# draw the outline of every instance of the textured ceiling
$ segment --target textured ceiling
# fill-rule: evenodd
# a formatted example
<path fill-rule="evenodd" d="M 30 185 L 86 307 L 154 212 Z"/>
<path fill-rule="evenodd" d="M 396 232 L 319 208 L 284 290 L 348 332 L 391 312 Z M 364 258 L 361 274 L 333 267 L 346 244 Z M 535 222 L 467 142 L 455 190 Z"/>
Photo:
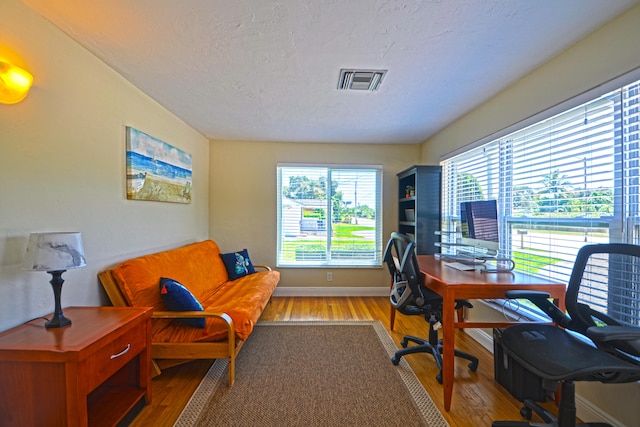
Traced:
<path fill-rule="evenodd" d="M 634 0 L 284 0 L 22 0 L 25 4 L 52 22 L 155 100 L 209 138 L 223 140 L 360 143 L 419 143 L 519 79 L 638 2 Z M 340 68 L 388 69 L 379 91 L 337 91 Z"/>

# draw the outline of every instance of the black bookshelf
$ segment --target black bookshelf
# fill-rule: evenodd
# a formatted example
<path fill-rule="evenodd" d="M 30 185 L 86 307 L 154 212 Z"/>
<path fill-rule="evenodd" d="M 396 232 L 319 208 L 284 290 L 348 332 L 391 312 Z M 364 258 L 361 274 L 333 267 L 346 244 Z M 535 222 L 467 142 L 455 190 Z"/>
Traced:
<path fill-rule="evenodd" d="M 431 255 L 439 252 L 439 248 L 435 244 L 440 241 L 440 237 L 435 232 L 441 229 L 441 166 L 416 165 L 398 173 L 398 192 L 399 196 L 398 207 L 398 214 L 399 218 L 398 231 L 411 237 L 417 243 L 417 255 Z M 412 188 L 414 190 L 412 194 L 407 191 Z"/>

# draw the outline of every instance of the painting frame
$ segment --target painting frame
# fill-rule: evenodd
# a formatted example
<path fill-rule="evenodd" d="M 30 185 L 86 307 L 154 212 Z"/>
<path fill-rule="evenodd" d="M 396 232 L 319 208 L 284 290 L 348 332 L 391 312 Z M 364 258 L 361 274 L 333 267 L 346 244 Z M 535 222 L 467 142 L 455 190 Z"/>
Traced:
<path fill-rule="evenodd" d="M 126 126 L 126 194 L 128 200 L 138 200 L 188 204 L 191 203 L 193 174 L 192 161 L 192 155 L 178 148 L 148 134 L 130 126 Z"/>

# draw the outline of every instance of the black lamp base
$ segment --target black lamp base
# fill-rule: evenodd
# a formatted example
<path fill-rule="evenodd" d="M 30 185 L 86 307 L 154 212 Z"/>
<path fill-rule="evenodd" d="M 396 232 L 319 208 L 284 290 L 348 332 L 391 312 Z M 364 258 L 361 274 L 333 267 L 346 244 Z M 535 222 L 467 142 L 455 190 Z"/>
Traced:
<path fill-rule="evenodd" d="M 45 324 L 45 328 L 59 328 L 67 326 L 71 324 L 71 320 L 62 315 L 58 317 L 53 317 L 48 321 Z"/>
<path fill-rule="evenodd" d="M 48 271 L 48 273 L 52 275 L 51 283 L 54 293 L 55 309 L 52 317 L 45 325 L 46 328 L 59 328 L 71 325 L 71 320 L 65 317 L 64 317 L 61 306 L 61 292 L 64 281 L 61 276 L 65 270 L 59 270 L 55 271 Z"/>

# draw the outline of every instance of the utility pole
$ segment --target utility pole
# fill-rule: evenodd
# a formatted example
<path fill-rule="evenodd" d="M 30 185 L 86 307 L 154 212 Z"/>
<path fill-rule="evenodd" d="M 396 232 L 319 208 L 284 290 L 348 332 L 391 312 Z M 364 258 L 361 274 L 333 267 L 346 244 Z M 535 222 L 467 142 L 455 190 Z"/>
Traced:
<path fill-rule="evenodd" d="M 357 180 L 357 176 L 354 182 L 354 210 L 355 224 L 358 225 L 358 212 L 357 193 L 357 187 L 358 189 Z"/>

